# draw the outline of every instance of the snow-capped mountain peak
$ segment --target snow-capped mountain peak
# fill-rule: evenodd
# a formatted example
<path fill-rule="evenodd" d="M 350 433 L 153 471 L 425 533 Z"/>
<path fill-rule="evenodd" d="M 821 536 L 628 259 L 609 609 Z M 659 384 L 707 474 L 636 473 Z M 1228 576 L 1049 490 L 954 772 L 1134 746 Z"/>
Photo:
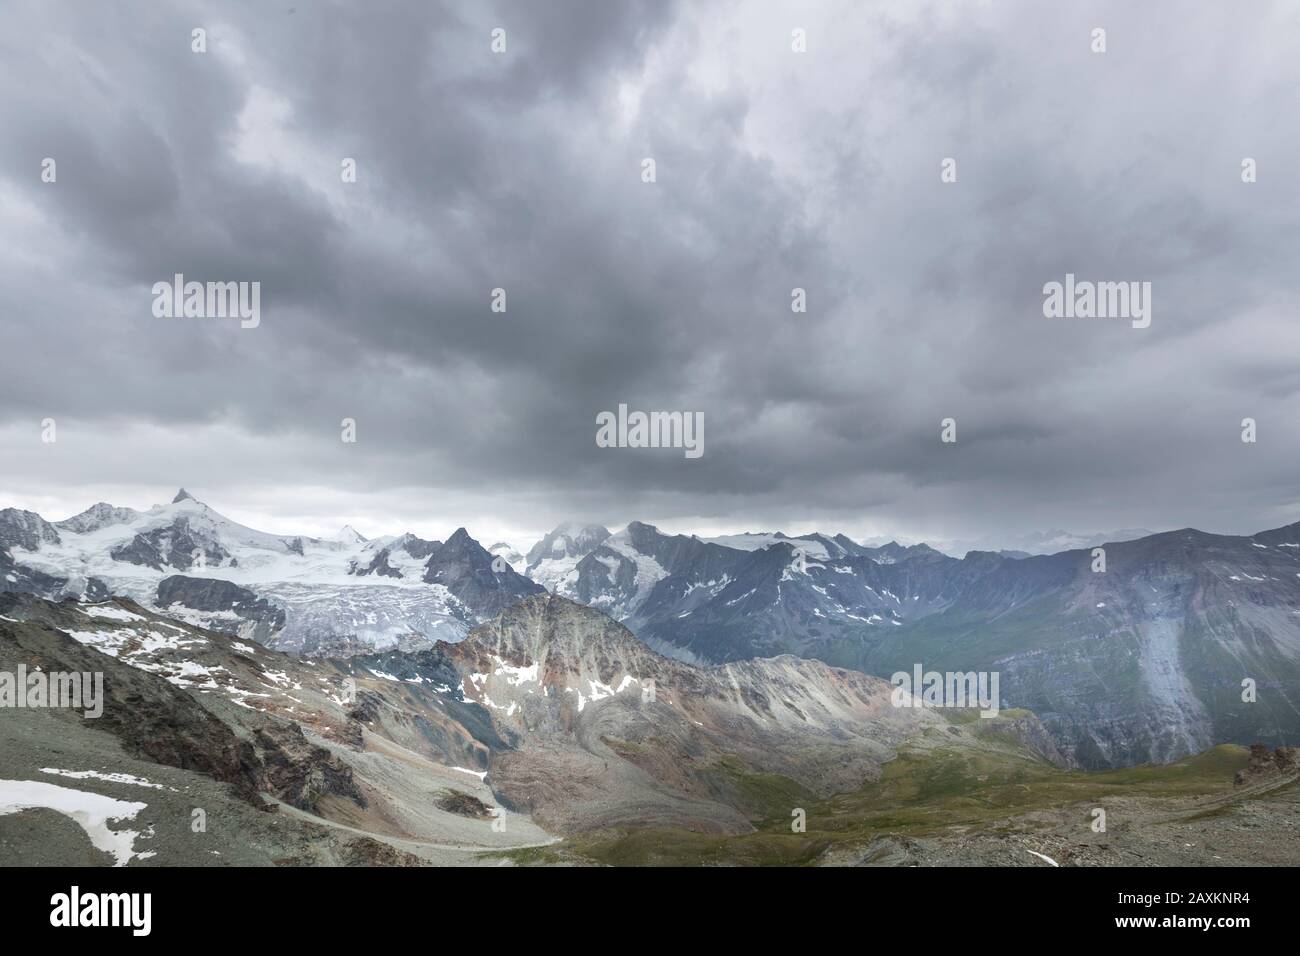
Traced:
<path fill-rule="evenodd" d="M 494 559 L 498 557 L 505 561 L 508 566 L 517 573 L 524 574 L 527 566 L 527 561 L 523 554 L 507 542 L 496 542 L 488 548 L 489 553 L 493 555 Z"/>
<path fill-rule="evenodd" d="M 525 559 L 525 572 L 549 591 L 555 592 L 562 582 L 573 574 L 577 564 L 610 537 L 610 531 L 602 525 L 580 525 L 575 522 L 566 522 L 559 525 L 540 540 L 529 550 Z"/>
<path fill-rule="evenodd" d="M 363 544 L 368 540 L 362 535 L 349 525 L 344 525 L 333 537 L 331 540 L 346 545 L 356 545 Z"/>
<path fill-rule="evenodd" d="M 85 533 L 116 524 L 124 524 L 137 519 L 141 513 L 130 508 L 116 507 L 104 502 L 99 502 L 75 516 L 53 523 L 54 527 L 76 533 Z"/>

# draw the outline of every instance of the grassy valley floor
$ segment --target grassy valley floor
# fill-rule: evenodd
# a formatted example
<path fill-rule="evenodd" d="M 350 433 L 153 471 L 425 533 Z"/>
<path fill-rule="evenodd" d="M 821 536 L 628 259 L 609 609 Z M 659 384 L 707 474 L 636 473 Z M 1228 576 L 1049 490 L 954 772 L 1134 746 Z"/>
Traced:
<path fill-rule="evenodd" d="M 1164 866 L 1295 865 L 1300 862 L 1300 788 L 1294 773 L 1268 776 L 1246 785 L 1234 785 L 1234 775 L 1249 764 L 1246 748 L 1225 745 L 1173 764 L 1095 773 L 1061 771 L 1028 754 L 988 733 L 984 748 L 946 748 L 939 733 L 885 765 L 881 778 L 852 793 L 791 804 L 798 788 L 785 778 L 750 777 L 738 782 L 755 800 L 767 795 L 767 810 L 752 834 L 730 837 L 667 829 L 632 829 L 586 833 L 549 847 L 518 851 L 504 856 L 519 864 L 560 863 L 630 865 L 863 865 Z M 806 832 L 791 832 L 794 810 L 806 810 Z M 1102 822 L 1095 810 L 1104 810 L 1104 830 L 1093 828 Z M 720 767 L 718 773 L 736 775 L 735 769 Z"/>

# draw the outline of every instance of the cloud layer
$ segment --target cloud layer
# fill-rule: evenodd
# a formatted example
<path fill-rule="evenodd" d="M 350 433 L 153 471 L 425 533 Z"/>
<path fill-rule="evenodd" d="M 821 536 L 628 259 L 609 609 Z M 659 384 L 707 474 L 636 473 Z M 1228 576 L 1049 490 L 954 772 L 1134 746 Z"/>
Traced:
<path fill-rule="evenodd" d="M 1300 435 L 1296 163 L 1300 136 L 1290 119 L 1300 72 L 1300 11 L 1285 3 L 1189 10 L 1178 2 L 1093 4 L 1089 10 L 1031 3 L 498 3 L 222 5 L 9 4 L 0 61 L 0 447 L 4 501 L 60 517 L 101 497 L 144 506 L 182 484 L 231 515 L 311 532 L 351 520 L 373 533 L 410 527 L 440 536 L 465 523 L 480 537 L 527 537 L 563 519 L 650 520 L 676 530 L 828 529 L 951 539 L 1010 535 L 1036 528 L 1199 527 L 1240 533 L 1300 519 L 1294 464 Z M 706 454 L 596 447 L 595 415 L 619 406 L 703 412 Z M 152 316 L 150 286 L 178 272 L 190 279 L 261 282 L 262 324 Z M 1153 322 L 1043 318 L 1042 285 L 1065 276 L 1153 283 Z M 939 442 L 942 418 L 957 419 L 958 442 Z M 1242 418 L 1257 419 L 1258 443 L 1240 442 Z M 790 311 L 792 288 L 807 289 L 808 313 Z M 340 442 L 341 419 L 356 419 L 358 442 Z M 939 181 L 944 157 L 957 159 L 957 183 Z M 1241 182 L 1242 158 L 1257 160 L 1258 183 Z M 343 158 L 356 159 L 357 183 L 339 181 Z M 192 28 L 207 30 L 207 53 L 191 52 Z M 41 443 L 42 419 L 58 422 L 58 442 Z M 57 182 L 41 182 L 42 158 L 57 160 Z M 792 29 L 807 30 L 807 53 L 791 51 Z M 506 289 L 507 312 L 490 311 L 492 289 Z M 1107 52 L 1091 52 L 1094 27 L 1107 30 Z M 495 27 L 506 29 L 506 53 L 489 49 Z M 657 182 L 641 181 L 643 158 L 655 159 Z"/>

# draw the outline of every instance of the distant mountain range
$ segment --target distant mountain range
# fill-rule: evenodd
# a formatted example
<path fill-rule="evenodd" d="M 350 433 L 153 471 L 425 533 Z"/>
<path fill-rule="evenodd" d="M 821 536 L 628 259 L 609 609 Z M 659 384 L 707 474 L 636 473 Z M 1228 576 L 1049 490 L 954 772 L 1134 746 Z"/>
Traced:
<path fill-rule="evenodd" d="M 100 503 L 67 520 L 51 523 L 31 512 L 0 510 L 0 590 L 27 591 L 49 597 L 75 596 L 96 599 L 119 594 L 186 620 L 290 651 L 313 654 L 348 654 L 392 647 L 424 647 L 439 639 L 458 641 L 474 625 L 543 587 L 513 570 L 508 554 L 501 562 L 460 528 L 444 542 L 424 540 L 410 533 L 366 539 L 348 526 L 332 538 L 273 535 L 248 528 L 228 519 L 181 489 L 170 503 L 141 512 Z"/>
<path fill-rule="evenodd" d="M 1127 541 L 1150 536 L 1156 532 L 1144 529 L 1119 529 L 1101 533 L 1080 534 L 1058 529 L 1018 534 L 1003 534 L 972 539 L 955 539 L 929 542 L 937 549 L 952 556 L 961 557 L 971 551 L 990 551 L 1011 556 L 1024 556 L 1056 553 L 1067 550 L 1090 548 L 1109 543 Z M 861 542 L 870 545 L 885 544 L 889 539 L 875 538 Z"/>
<path fill-rule="evenodd" d="M 958 560 L 923 544 L 866 546 L 843 535 L 760 533 L 709 538 L 666 534 L 638 521 L 615 533 L 601 526 L 561 525 L 522 555 L 504 542 L 485 549 L 462 527 L 443 543 L 405 534 L 367 540 L 348 527 L 331 539 L 266 534 L 234 523 L 181 490 L 172 502 L 143 512 L 101 504 L 54 524 L 29 511 L 0 511 L 0 590 L 96 600 L 119 594 L 167 615 L 285 651 L 317 657 L 417 651 L 454 641 L 530 596 L 548 591 L 600 611 L 629 628 L 648 648 L 687 664 L 708 665 L 790 654 L 884 677 L 919 663 L 927 669 L 998 671 L 1004 706 L 1029 708 L 1040 717 L 1066 762 L 1097 768 L 1174 760 L 1223 742 L 1293 743 L 1300 735 L 1300 524 L 1243 538 L 1187 529 L 1105 544 L 1105 571 L 1097 572 L 1090 546 L 1044 555 L 973 552 Z M 1256 700 L 1242 700 L 1245 681 L 1253 682 Z"/>

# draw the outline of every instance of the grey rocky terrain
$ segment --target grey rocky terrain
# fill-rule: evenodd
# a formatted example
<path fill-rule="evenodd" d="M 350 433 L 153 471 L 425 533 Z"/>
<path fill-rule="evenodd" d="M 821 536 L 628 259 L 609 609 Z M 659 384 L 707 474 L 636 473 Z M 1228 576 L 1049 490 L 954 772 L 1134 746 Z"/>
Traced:
<path fill-rule="evenodd" d="M 1077 798 L 1074 788 L 1087 785 L 1032 714 L 1012 710 L 995 719 L 892 706 L 889 684 L 867 675 L 789 656 L 697 667 L 657 655 L 606 615 L 555 595 L 537 594 L 503 611 L 458 643 L 327 661 L 288 655 L 162 616 L 126 599 L 89 603 L 0 595 L 0 671 L 102 672 L 106 691 L 102 718 L 51 707 L 0 711 L 0 844 L 13 860 L 130 864 L 350 864 L 383 865 L 619 862 L 629 839 L 678 848 L 674 862 L 745 862 L 771 854 L 785 862 L 940 862 L 962 857 L 944 841 L 994 840 L 965 858 L 990 861 L 1008 845 L 995 828 L 937 829 L 955 810 L 940 799 L 959 765 L 972 786 L 1021 786 L 1048 801 L 1027 815 L 1007 804 L 1002 836 L 1051 819 Z M 1239 794 L 1278 790 L 1294 783 L 1294 762 L 1260 760 L 1240 766 Z M 1190 793 L 1181 781 L 1172 798 L 1191 805 L 1233 788 L 1230 761 L 1199 766 Z M 1141 777 L 1118 786 L 1143 814 L 1160 813 L 1166 794 Z M 796 845 L 775 838 L 796 808 L 807 808 L 813 827 Z M 69 806 L 121 813 L 87 829 Z M 856 822 L 831 840 L 818 832 L 828 814 Z M 948 784 L 898 792 L 908 772 Z M 928 822 L 921 833 L 897 816 L 901 807 L 915 807 Z M 1263 812 L 1272 827 L 1290 804 L 1284 798 Z M 882 823 L 873 815 L 881 798 L 892 808 Z M 193 830 L 195 810 L 203 810 L 206 828 Z M 695 841 L 723 841 L 705 852 Z"/>

